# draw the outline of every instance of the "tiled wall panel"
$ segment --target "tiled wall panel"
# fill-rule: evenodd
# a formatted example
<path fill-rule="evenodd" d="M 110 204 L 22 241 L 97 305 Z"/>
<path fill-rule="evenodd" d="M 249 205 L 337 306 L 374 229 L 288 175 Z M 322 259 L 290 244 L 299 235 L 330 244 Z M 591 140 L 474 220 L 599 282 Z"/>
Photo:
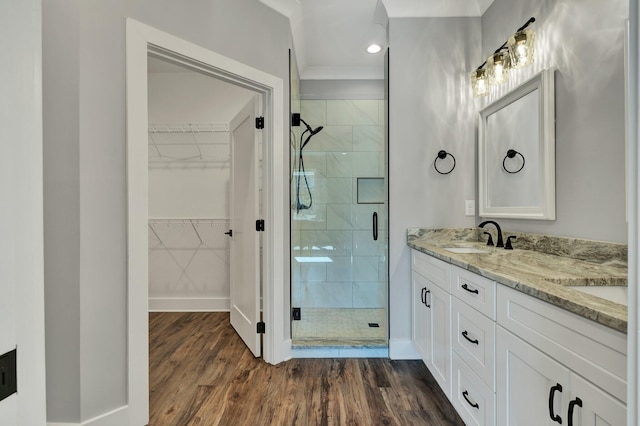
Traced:
<path fill-rule="evenodd" d="M 301 100 L 301 117 L 313 128 L 324 126 L 323 130 L 312 138 L 303 150 L 304 163 L 313 201 L 311 207 L 292 213 L 293 266 L 293 302 L 296 307 L 358 308 L 378 308 L 386 306 L 387 293 L 385 280 L 386 210 L 379 204 L 358 204 L 358 178 L 384 177 L 384 101 L 374 100 Z M 299 190 L 301 204 L 308 205 L 310 201 L 302 175 Z M 372 224 L 373 212 L 378 212 L 378 241 L 373 241 Z M 296 205 L 296 172 L 294 171 L 292 183 L 292 206 Z"/>

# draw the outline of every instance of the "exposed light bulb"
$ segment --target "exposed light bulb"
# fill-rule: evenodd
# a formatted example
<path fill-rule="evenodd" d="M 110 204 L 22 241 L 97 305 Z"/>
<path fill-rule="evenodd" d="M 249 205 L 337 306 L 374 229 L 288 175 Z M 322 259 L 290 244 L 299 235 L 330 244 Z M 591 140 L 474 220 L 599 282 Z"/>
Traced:
<path fill-rule="evenodd" d="M 508 39 L 509 52 L 511 59 L 512 68 L 520 68 L 529 65 L 534 61 L 535 37 L 535 32 L 529 28 L 516 33 Z"/>
<path fill-rule="evenodd" d="M 471 81 L 473 96 L 478 97 L 486 96 L 489 91 L 489 85 L 488 81 L 487 70 L 483 68 L 475 70 L 471 74 Z"/>
<path fill-rule="evenodd" d="M 482 80 L 478 80 L 477 91 L 478 95 L 484 95 L 488 93 L 488 86 L 485 79 L 480 79 Z"/>
<path fill-rule="evenodd" d="M 509 72 L 511 68 L 511 62 L 509 54 L 507 51 L 499 51 L 490 56 L 487 60 L 489 83 L 493 85 L 498 85 L 506 83 L 509 79 Z"/>

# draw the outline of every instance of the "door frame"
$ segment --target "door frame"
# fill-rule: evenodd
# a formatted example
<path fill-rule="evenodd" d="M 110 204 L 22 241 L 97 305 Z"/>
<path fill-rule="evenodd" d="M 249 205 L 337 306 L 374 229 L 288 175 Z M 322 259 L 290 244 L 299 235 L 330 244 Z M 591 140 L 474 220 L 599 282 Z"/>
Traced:
<path fill-rule="evenodd" d="M 265 122 L 263 137 L 263 212 L 266 225 L 263 237 L 263 319 L 266 325 L 263 343 L 263 359 L 270 364 L 276 364 L 291 357 L 291 339 L 285 331 L 285 314 L 288 307 L 285 302 L 288 260 L 285 256 L 288 194 L 286 171 L 288 167 L 285 136 L 284 81 L 279 78 L 129 18 L 126 23 L 126 35 L 127 175 L 127 278 L 128 300 L 128 402 L 130 413 L 129 423 L 133 425 L 147 424 L 149 412 L 148 339 L 148 165 L 147 143 L 148 139 L 147 60 L 149 53 L 166 57 L 199 71 L 252 90 L 263 95 Z"/>

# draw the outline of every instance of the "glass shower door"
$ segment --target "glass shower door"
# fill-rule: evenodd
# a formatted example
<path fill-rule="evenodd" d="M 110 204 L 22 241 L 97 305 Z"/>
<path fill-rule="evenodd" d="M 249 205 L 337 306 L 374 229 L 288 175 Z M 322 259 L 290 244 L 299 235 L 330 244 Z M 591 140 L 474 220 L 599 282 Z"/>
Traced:
<path fill-rule="evenodd" d="M 291 220 L 292 260 L 292 338 L 294 347 L 386 347 L 388 342 L 387 309 L 387 246 L 386 157 L 384 130 L 384 102 L 380 100 L 304 100 L 300 101 L 301 126 L 292 128 Z M 303 136 L 307 123 L 311 129 Z M 308 135 L 315 132 L 305 146 Z"/>

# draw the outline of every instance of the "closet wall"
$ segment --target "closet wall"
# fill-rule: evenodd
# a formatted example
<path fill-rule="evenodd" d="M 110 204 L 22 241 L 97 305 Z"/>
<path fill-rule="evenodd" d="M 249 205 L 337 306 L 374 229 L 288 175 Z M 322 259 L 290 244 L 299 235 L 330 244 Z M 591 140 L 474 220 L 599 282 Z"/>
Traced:
<path fill-rule="evenodd" d="M 229 122 L 252 97 L 254 93 L 210 77 L 150 58 L 149 73 L 149 310 L 154 311 L 229 310 L 229 239 L 224 233 L 229 229 L 230 185 L 231 167 Z"/>

